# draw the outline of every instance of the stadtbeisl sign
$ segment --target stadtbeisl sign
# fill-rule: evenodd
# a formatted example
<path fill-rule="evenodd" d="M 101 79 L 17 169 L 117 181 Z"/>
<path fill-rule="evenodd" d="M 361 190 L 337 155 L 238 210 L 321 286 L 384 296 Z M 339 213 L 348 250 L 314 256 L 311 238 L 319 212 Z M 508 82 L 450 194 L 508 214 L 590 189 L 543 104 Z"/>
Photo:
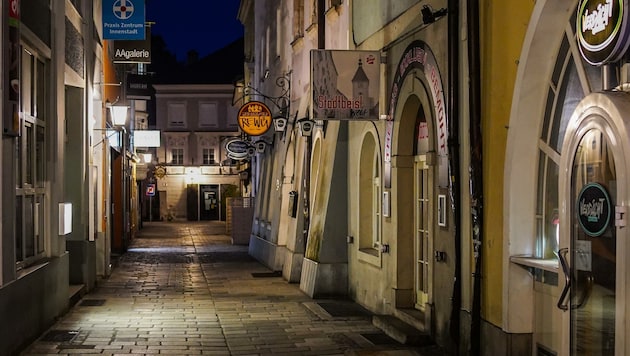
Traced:
<path fill-rule="evenodd" d="M 312 119 L 321 120 L 379 120 L 380 111 L 379 106 L 380 74 L 381 55 L 379 51 L 327 50 L 316 49 L 311 51 Z"/>
<path fill-rule="evenodd" d="M 628 25 L 628 0 L 582 0 L 579 6 L 577 14 L 576 33 L 578 40 L 579 49 L 584 59 L 589 63 L 593 65 L 599 65 L 619 60 L 624 54 L 629 44 L 630 35 Z"/>
<path fill-rule="evenodd" d="M 252 101 L 243 105 L 239 110 L 237 119 L 239 126 L 243 132 L 251 136 L 258 136 L 262 135 L 268 131 L 272 124 L 272 118 L 270 109 L 264 103 L 257 101 Z"/>
<path fill-rule="evenodd" d="M 585 234 L 594 237 L 601 236 L 606 230 L 611 222 L 612 214 L 612 207 L 611 200 L 605 188 L 601 185 L 597 183 L 591 183 L 584 186 L 581 190 L 578 196 L 577 207 L 577 216 L 579 224 Z"/>

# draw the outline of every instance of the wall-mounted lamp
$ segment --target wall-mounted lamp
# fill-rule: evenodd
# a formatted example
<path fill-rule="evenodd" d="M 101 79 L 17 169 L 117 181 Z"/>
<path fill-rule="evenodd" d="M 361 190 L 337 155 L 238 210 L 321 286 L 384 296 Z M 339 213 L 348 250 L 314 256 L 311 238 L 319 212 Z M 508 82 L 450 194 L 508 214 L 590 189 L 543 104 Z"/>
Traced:
<path fill-rule="evenodd" d="M 276 132 L 281 132 L 285 131 L 287 125 L 288 119 L 283 116 L 277 116 L 273 118 L 273 120 L 274 128 Z"/>
<path fill-rule="evenodd" d="M 143 155 L 143 159 L 144 163 L 148 164 L 152 162 L 152 153 L 144 153 Z"/>
<path fill-rule="evenodd" d="M 109 105 L 109 107 L 112 119 L 112 124 L 117 127 L 120 127 L 125 126 L 127 119 L 127 115 L 129 107 L 129 106 L 117 104 L 111 104 L 113 105 Z"/>
<path fill-rule="evenodd" d="M 314 121 L 307 118 L 304 118 L 297 121 L 299 126 L 301 135 L 304 136 L 311 136 L 315 123 Z"/>
<path fill-rule="evenodd" d="M 446 15 L 447 14 L 447 10 L 446 8 L 442 8 L 436 11 L 433 11 L 433 10 L 430 6 L 426 5 L 424 5 L 421 10 L 422 18 L 424 24 L 429 24 L 434 23 L 437 19 Z"/>

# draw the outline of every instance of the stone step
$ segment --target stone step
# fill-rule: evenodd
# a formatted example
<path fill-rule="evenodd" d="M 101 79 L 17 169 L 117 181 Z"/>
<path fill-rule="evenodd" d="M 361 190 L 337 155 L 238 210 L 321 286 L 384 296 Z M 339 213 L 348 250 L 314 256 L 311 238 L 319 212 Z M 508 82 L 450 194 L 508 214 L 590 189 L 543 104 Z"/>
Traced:
<path fill-rule="evenodd" d="M 392 315 L 375 315 L 372 319 L 372 323 L 387 335 L 400 343 L 405 345 L 422 346 L 434 345 L 434 341 L 431 337 L 429 333 L 416 329 L 416 328 Z"/>

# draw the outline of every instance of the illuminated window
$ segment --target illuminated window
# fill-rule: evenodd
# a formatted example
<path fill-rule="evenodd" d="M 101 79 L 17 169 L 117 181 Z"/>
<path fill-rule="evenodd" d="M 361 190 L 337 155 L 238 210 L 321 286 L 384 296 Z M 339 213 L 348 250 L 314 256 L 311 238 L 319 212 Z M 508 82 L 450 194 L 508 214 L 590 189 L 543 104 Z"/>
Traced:
<path fill-rule="evenodd" d="M 203 163 L 201 164 L 207 165 L 216 164 L 215 151 L 213 148 L 205 148 L 203 149 L 202 150 L 202 157 Z"/>

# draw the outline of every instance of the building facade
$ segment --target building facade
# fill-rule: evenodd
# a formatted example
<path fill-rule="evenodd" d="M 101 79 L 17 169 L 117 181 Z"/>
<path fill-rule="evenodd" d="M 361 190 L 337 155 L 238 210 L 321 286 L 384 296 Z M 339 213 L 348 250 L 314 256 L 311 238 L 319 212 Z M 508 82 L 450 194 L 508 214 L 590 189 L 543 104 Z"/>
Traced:
<path fill-rule="evenodd" d="M 161 145 L 156 151 L 153 169 L 159 203 L 159 215 L 154 218 L 162 220 L 183 219 L 192 221 L 203 220 L 226 220 L 226 197 L 246 196 L 247 185 L 241 174 L 242 168 L 238 162 L 229 158 L 225 149 L 226 142 L 239 136 L 236 118 L 238 109 L 232 103 L 234 85 L 229 84 L 155 84 L 156 116 L 156 127 L 161 133 Z"/>
<path fill-rule="evenodd" d="M 246 83 L 262 95 L 250 99 L 273 101 L 282 91 L 273 78 L 290 78 L 290 105 L 285 130 L 269 133 L 270 148 L 254 157 L 256 209 L 249 253 L 314 297 L 344 294 L 377 314 L 392 315 L 431 335 L 435 341 L 457 354 L 504 354 L 567 355 L 583 353 L 621 355 L 628 353 L 627 293 L 625 226 L 627 147 L 627 66 L 624 60 L 628 42 L 625 3 L 598 1 L 539 1 L 532 3 L 437 1 L 373 1 L 242 1 L 239 17 L 245 26 Z M 357 74 L 357 65 L 320 66 L 319 50 L 376 51 L 381 57 L 378 118 L 353 121 L 354 113 L 321 118 L 317 99 L 342 79 L 344 70 Z M 313 121 L 310 136 L 301 129 L 305 120 Z M 351 89 L 338 91 L 340 98 L 355 95 Z"/>
<path fill-rule="evenodd" d="M 108 97 L 105 73 L 110 61 L 104 52 L 108 45 L 102 38 L 101 1 L 12 1 L 2 1 L 2 79 L 3 134 L 0 149 L 3 168 L 0 186 L 3 208 L 0 224 L 3 238 L 0 247 L 0 309 L 4 331 L 0 337 L 0 351 L 10 355 L 38 336 L 58 318 L 78 296 L 95 287 L 98 277 L 109 274 L 109 230 L 106 224 L 110 212 L 105 203 L 109 198 L 109 144 L 100 144 L 108 118 L 104 104 Z"/>

